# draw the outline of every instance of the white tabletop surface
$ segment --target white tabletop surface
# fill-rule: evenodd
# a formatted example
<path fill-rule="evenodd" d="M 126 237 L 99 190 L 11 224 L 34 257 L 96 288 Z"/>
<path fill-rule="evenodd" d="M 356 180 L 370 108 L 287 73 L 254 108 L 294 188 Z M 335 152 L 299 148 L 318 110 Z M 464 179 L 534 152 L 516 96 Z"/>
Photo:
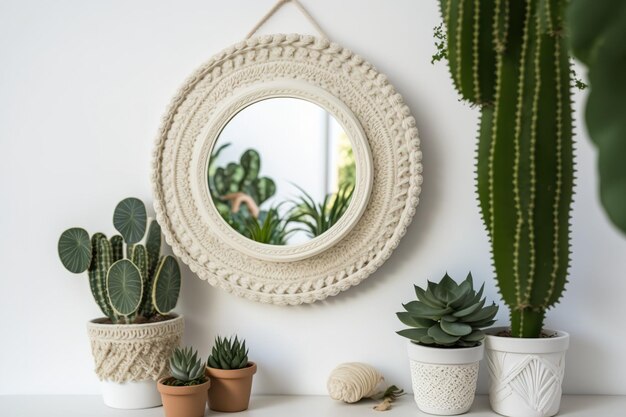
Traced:
<path fill-rule="evenodd" d="M 391 411 L 379 412 L 372 410 L 375 401 L 365 400 L 355 404 L 346 404 L 334 401 L 325 396 L 256 396 L 251 399 L 250 410 L 236 414 L 237 417 L 363 417 L 371 416 L 384 417 L 409 417 L 430 416 L 419 411 L 410 395 L 406 395 L 395 403 Z M 140 410 L 120 410 L 109 408 L 103 404 L 100 396 L 82 395 L 48 396 L 43 395 L 24 395 L 20 396 L 0 396 L 0 417 L 160 417 L 164 416 L 162 407 Z M 564 396 L 559 416 L 596 417 L 626 417 L 626 396 Z M 464 415 L 469 417 L 480 416 L 498 416 L 490 410 L 487 396 L 478 396 L 470 412 Z M 218 413 L 206 410 L 205 416 L 220 415 L 229 415 L 226 413 Z"/>

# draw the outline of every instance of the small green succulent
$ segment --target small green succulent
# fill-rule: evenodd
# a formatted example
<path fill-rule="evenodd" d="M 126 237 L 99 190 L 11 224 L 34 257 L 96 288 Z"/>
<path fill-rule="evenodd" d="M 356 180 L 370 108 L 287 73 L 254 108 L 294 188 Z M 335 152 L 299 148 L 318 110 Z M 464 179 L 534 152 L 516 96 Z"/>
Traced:
<path fill-rule="evenodd" d="M 484 283 L 477 293 L 473 288 L 473 282 L 471 272 L 462 283 L 458 284 L 446 274 L 439 283 L 428 282 L 426 290 L 415 285 L 416 300 L 403 305 L 406 311 L 397 313 L 399 320 L 411 328 L 398 331 L 399 335 L 406 337 L 418 344 L 446 347 L 471 347 L 479 345 L 486 335 L 481 329 L 490 326 L 495 322 L 494 318 L 498 310 L 498 306 L 493 303 L 485 308 L 485 298 L 482 298 L 484 287 Z"/>
<path fill-rule="evenodd" d="M 206 382 L 205 369 L 202 362 L 197 355 L 197 351 L 190 347 L 186 348 L 176 348 L 171 357 L 169 363 L 169 368 L 172 378 L 167 379 L 164 383 L 173 386 L 187 386 L 198 385 Z"/>
<path fill-rule="evenodd" d="M 246 347 L 245 340 L 240 342 L 236 335 L 234 339 L 230 338 L 224 338 L 217 336 L 210 356 L 208 357 L 207 366 L 217 369 L 223 369 L 227 370 L 232 369 L 239 369 L 247 367 L 249 363 L 248 358 L 248 350 Z"/>

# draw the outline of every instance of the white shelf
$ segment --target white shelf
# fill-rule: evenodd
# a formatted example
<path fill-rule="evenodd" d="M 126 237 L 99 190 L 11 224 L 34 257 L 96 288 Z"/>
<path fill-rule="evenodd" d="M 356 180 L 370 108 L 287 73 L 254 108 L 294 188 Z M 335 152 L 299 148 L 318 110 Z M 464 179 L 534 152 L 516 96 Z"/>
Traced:
<path fill-rule="evenodd" d="M 256 396 L 251 399 L 250 410 L 235 414 L 238 417 L 364 417 L 370 416 L 385 417 L 409 417 L 430 416 L 419 411 L 411 395 L 405 395 L 388 411 L 383 413 L 371 410 L 375 402 L 368 400 L 353 404 L 346 404 L 334 401 L 325 396 Z M 165 417 L 161 407 L 141 410 L 119 410 L 106 407 L 99 396 L 81 395 L 47 396 L 21 395 L 23 396 L 0 396 L 0 416 L 5 417 Z M 607 417 L 626 417 L 626 396 L 584 396 L 564 396 L 559 416 L 588 417 L 598 416 Z M 489 409 L 487 396 L 477 396 L 471 411 L 464 416 L 473 417 L 498 416 Z M 218 413 L 207 410 L 205 416 L 234 414 Z"/>

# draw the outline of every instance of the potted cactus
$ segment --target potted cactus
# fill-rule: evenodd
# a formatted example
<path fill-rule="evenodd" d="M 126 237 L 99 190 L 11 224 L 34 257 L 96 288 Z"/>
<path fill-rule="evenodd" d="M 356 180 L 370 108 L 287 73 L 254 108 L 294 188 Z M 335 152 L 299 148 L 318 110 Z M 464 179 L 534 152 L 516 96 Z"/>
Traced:
<path fill-rule="evenodd" d="M 208 393 L 209 397 L 209 408 L 214 411 L 235 412 L 246 410 L 249 405 L 253 376 L 257 370 L 257 364 L 248 360 L 248 351 L 246 347 L 245 340 L 239 341 L 238 337 L 233 338 L 224 338 L 217 336 L 208 359 L 206 369 L 212 383 Z"/>
<path fill-rule="evenodd" d="M 156 381 L 167 373 L 167 362 L 172 352 L 179 344 L 183 330 L 183 317 L 170 312 L 177 304 L 182 277 L 175 257 L 160 255 L 161 243 L 161 230 L 157 221 L 151 221 L 149 227 L 144 202 L 135 198 L 127 198 L 119 203 L 114 211 L 113 224 L 120 234 L 107 238 L 103 233 L 96 233 L 91 236 L 83 228 L 71 228 L 62 233 L 58 243 L 58 252 L 62 263 L 70 272 L 79 273 L 87 271 L 92 295 L 105 317 L 92 320 L 87 325 L 97 374 L 102 383 L 103 399 L 106 405 L 116 408 L 146 408 L 160 405 L 161 401 L 156 386 Z"/>
<path fill-rule="evenodd" d="M 202 362 L 197 356 L 197 351 L 187 348 L 184 349 L 176 348 L 169 361 L 169 371 L 171 376 L 160 379 L 157 386 L 161 396 L 166 417 L 203 417 L 207 401 L 207 391 L 210 385 L 210 381 L 205 374 L 205 369 Z"/>
<path fill-rule="evenodd" d="M 483 219 L 491 242 L 493 263 L 500 292 L 510 312 L 510 327 L 492 330 L 485 343 L 491 380 L 490 404 L 497 413 L 513 417 L 537 416 L 546 417 L 555 415 L 559 410 L 565 355 L 569 342 L 568 333 L 544 328 L 545 312 L 559 302 L 566 283 L 570 257 L 570 215 L 574 176 L 571 86 L 573 82 L 564 18 L 567 0 L 529 0 L 514 2 L 491 0 L 474 3 L 439 0 L 446 28 L 447 42 L 440 43 L 442 56 L 447 56 L 450 72 L 455 85 L 463 99 L 479 107 L 481 112 L 477 157 L 477 188 Z"/>
<path fill-rule="evenodd" d="M 425 289 L 415 285 L 416 300 L 402 305 L 406 311 L 397 313 L 397 318 L 410 328 L 398 331 L 398 334 L 411 340 L 407 343 L 414 397 L 419 409 L 427 413 L 441 415 L 452 415 L 466 413 L 470 408 L 474 399 L 479 366 L 479 362 L 483 356 L 484 347 L 482 342 L 485 337 L 483 329 L 493 324 L 498 308 L 494 303 L 486 307 L 483 296 L 484 284 L 477 293 L 474 289 L 472 277 L 469 273 L 466 280 L 458 284 L 446 274 L 439 283 L 428 282 Z"/>

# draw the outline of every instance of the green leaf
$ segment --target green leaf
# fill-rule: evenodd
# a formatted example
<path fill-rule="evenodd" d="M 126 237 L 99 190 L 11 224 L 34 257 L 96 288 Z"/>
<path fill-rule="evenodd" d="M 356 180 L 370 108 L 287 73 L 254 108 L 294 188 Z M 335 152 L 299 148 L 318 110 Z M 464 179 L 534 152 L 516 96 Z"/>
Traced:
<path fill-rule="evenodd" d="M 431 337 L 427 335 L 423 337 L 422 337 L 419 339 L 420 343 L 425 344 L 434 344 L 435 342 L 435 340 Z"/>
<path fill-rule="evenodd" d="M 425 318 L 440 317 L 449 313 L 453 311 L 452 308 L 439 309 L 431 307 L 425 304 L 418 301 L 412 301 L 402 306 L 415 317 L 415 315 L 422 316 Z"/>
<path fill-rule="evenodd" d="M 447 306 L 442 302 L 434 297 L 432 293 L 430 293 L 418 286 L 414 285 L 415 292 L 418 300 L 431 307 L 436 308 L 444 308 Z"/>
<path fill-rule="evenodd" d="M 454 290 L 458 287 L 455 281 L 446 273 L 437 286 L 435 287 L 434 294 L 438 299 L 448 302 L 451 298 Z"/>
<path fill-rule="evenodd" d="M 411 327 L 422 328 L 427 328 L 435 324 L 433 320 L 417 317 L 412 316 L 411 313 L 405 312 L 398 312 L 396 314 L 400 321 L 404 324 Z"/>
<path fill-rule="evenodd" d="M 181 276 L 179 266 L 175 258 L 169 255 L 163 257 L 160 262 L 155 273 L 152 291 L 152 298 L 153 304 L 157 312 L 162 315 L 166 314 L 173 309 L 176 305 L 180 291 L 181 283 Z"/>
<path fill-rule="evenodd" d="M 458 318 L 453 315 L 444 315 L 446 316 L 442 316 L 441 320 L 444 321 L 450 322 L 454 322 L 458 321 Z"/>
<path fill-rule="evenodd" d="M 481 308 L 481 303 L 479 302 L 463 309 L 455 312 L 453 314 L 454 317 L 461 318 L 469 315 L 473 313 L 480 308 Z"/>
<path fill-rule="evenodd" d="M 454 291 L 457 287 L 457 285 L 455 281 L 446 273 L 439 283 L 439 287 L 442 288 L 447 291 Z"/>
<path fill-rule="evenodd" d="M 214 356 L 210 356 L 208 359 L 208 363 L 209 367 L 217 369 L 219 369 L 219 364 L 216 360 Z"/>
<path fill-rule="evenodd" d="M 485 336 L 484 332 L 480 330 L 475 330 L 473 331 L 467 335 L 463 336 L 462 340 L 470 342 L 478 342 L 483 340 Z"/>
<path fill-rule="evenodd" d="M 476 321 L 469 323 L 473 328 L 484 328 L 488 327 L 492 325 L 497 321 L 493 319 L 487 319 L 482 321 L 476 322 Z"/>
<path fill-rule="evenodd" d="M 91 262 L 92 256 L 92 247 L 89 234 L 83 228 L 72 228 L 63 232 L 58 241 L 58 252 L 62 263 L 67 270 L 74 273 L 81 273 L 87 270 Z"/>
<path fill-rule="evenodd" d="M 492 319 L 496 315 L 498 310 L 498 306 L 494 304 L 492 305 L 481 309 L 465 317 L 461 318 L 462 321 L 466 323 L 481 321 L 488 319 Z"/>
<path fill-rule="evenodd" d="M 472 300 L 473 301 L 469 304 L 474 304 L 480 302 L 484 291 L 484 282 L 481 286 L 481 287 Z"/>
<path fill-rule="evenodd" d="M 457 308 L 463 305 L 463 302 L 467 295 L 471 292 L 472 288 L 470 282 L 465 281 L 455 289 L 452 293 L 455 296 L 447 303 L 454 308 Z"/>
<path fill-rule="evenodd" d="M 107 273 L 106 283 L 108 298 L 115 313 L 124 316 L 128 316 L 136 312 L 139 307 L 142 298 L 143 284 L 141 275 L 139 270 L 130 260 L 122 259 L 112 264 Z"/>
<path fill-rule="evenodd" d="M 139 242 L 144 236 L 146 229 L 147 217 L 145 205 L 142 201 L 136 198 L 126 198 L 117 205 L 114 212 L 113 221 L 114 226 L 119 233 L 123 236 L 127 244 L 133 244 Z"/>
<path fill-rule="evenodd" d="M 404 329 L 397 332 L 396 333 L 402 336 L 410 339 L 416 341 L 420 341 L 421 338 L 428 335 L 428 329 L 420 328 L 418 329 Z"/>
<path fill-rule="evenodd" d="M 441 321 L 440 324 L 442 330 L 448 334 L 455 336 L 464 336 L 470 334 L 472 331 L 472 327 L 468 324 L 457 322 L 453 322 Z"/>
<path fill-rule="evenodd" d="M 436 343 L 441 344 L 452 344 L 456 342 L 460 339 L 460 336 L 454 336 L 447 333 L 442 330 L 439 324 L 436 324 L 428 329 L 427 334 L 434 339 Z"/>

